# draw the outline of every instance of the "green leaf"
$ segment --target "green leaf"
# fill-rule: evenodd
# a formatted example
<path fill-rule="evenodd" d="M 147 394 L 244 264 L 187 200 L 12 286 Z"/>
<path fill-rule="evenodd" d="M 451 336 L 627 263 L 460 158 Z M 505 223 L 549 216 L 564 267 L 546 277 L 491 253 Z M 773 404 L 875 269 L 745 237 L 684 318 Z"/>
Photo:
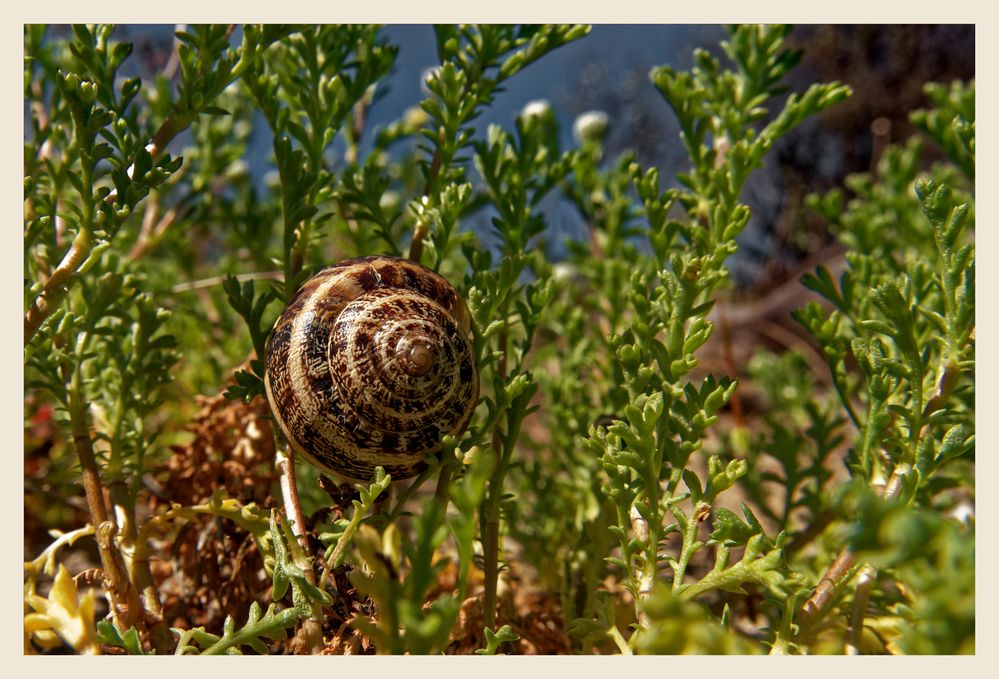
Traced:
<path fill-rule="evenodd" d="M 105 620 L 97 621 L 97 639 L 102 644 L 119 647 L 125 649 L 130 655 L 145 655 L 137 630 L 134 628 L 129 628 L 123 635 L 116 625 L 109 621 Z"/>
<path fill-rule="evenodd" d="M 475 653 L 481 655 L 495 655 L 499 647 L 503 643 L 512 642 L 520 639 L 520 636 L 514 631 L 510 625 L 504 625 L 495 632 L 488 627 L 484 628 L 484 632 L 486 643 L 486 647 L 481 649 L 476 649 Z"/>

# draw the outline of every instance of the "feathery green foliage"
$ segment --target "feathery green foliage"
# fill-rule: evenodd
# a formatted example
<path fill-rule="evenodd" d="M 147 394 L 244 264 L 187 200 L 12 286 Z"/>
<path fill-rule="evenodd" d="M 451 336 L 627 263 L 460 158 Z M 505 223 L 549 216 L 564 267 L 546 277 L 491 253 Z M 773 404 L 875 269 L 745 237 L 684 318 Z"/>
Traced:
<path fill-rule="evenodd" d="M 697 49 L 690 70 L 654 67 L 648 78 L 677 124 L 688 167 L 674 179 L 639 164 L 633 151 L 606 158 L 607 115 L 583 114 L 567 149 L 552 104 L 532 101 L 509 126 L 477 124 L 507 82 L 558 47 L 586 37 L 589 26 L 435 26 L 438 65 L 425 75 L 423 98 L 377 131 L 366 123 L 391 77 L 398 50 L 377 26 L 193 26 L 177 31 L 173 74 L 125 78 L 133 46 L 116 40 L 113 25 L 63 31 L 25 26 L 25 100 L 31 120 L 24 144 L 25 422 L 51 408 L 55 432 L 41 457 L 50 491 L 75 497 L 83 479 L 86 517 L 63 514 L 56 540 L 25 568 L 26 651 L 49 650 L 62 641 L 79 652 L 229 654 L 350 648 L 379 653 L 497 653 L 527 649 L 542 628 L 573 653 L 974 653 L 974 84 L 926 85 L 930 108 L 911 115 L 922 136 L 884 150 L 876 170 L 808 201 L 847 251 L 841 275 L 822 265 L 800 282 L 821 297 L 793 313 L 820 353 L 756 351 L 739 380 L 702 366 L 730 280 L 728 268 L 750 218 L 743 189 L 784 135 L 851 94 L 847 86 L 824 82 L 790 93 L 786 78 L 803 54 L 787 47 L 788 26 L 731 26 L 719 56 Z M 293 529 L 278 491 L 231 484 L 230 469 L 259 472 L 245 451 L 287 446 L 248 414 L 266 410 L 262 359 L 273 320 L 306 278 L 334 260 L 379 253 L 411 257 L 446 276 L 469 302 L 481 398 L 467 433 L 445 439 L 420 476 L 394 488 L 382 469 L 334 508 L 309 476 L 300 480 L 306 523 Z M 220 574 L 256 566 L 265 588 L 227 609 L 212 623 L 168 626 L 165 601 L 195 602 L 150 561 L 181 568 L 193 527 Z M 95 536 L 109 619 L 91 622 L 93 599 L 55 568 L 57 551 Z M 554 262 L 553 204 L 574 209 L 587 230 Z M 224 392 L 234 413 L 209 435 L 192 395 Z M 157 489 L 166 481 L 210 488 L 203 498 L 174 504 Z M 249 170 L 246 158 L 260 133 L 271 139 L 268 175 Z M 733 414 L 732 401 L 749 386 L 765 411 L 747 423 Z M 204 436 L 203 459 L 167 459 L 193 437 Z M 39 597 L 37 585 L 57 578 L 56 599 Z M 530 597 L 548 618 L 517 613 Z M 945 160 L 928 165 L 926 144 L 934 144 Z"/>

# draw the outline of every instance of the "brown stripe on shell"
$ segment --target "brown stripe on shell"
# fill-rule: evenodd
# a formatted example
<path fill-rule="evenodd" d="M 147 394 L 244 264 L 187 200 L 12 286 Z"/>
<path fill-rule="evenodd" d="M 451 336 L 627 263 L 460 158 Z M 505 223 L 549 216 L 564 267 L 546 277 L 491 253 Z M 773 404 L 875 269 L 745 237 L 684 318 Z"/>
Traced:
<path fill-rule="evenodd" d="M 439 449 L 442 433 L 459 434 L 468 426 L 478 397 L 478 379 L 472 352 L 470 315 L 464 301 L 443 277 L 409 260 L 378 256 L 349 259 L 322 270 L 301 287 L 276 323 L 268 348 L 265 384 L 272 411 L 294 450 L 318 467 L 348 479 L 367 480 L 379 464 L 396 479 L 413 476 L 423 468 L 423 458 Z M 433 357 L 433 364 L 418 371 L 405 371 L 399 347 L 409 345 L 401 340 L 417 337 L 422 351 Z"/>

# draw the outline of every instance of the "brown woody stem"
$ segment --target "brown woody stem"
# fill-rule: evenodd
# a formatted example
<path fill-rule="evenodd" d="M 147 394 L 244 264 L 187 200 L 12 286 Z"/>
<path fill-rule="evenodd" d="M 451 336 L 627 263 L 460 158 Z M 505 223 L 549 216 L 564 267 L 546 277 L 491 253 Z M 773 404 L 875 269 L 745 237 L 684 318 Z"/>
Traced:
<path fill-rule="evenodd" d="M 796 619 L 799 626 L 798 638 L 800 638 L 810 631 L 826 612 L 833 600 L 838 586 L 845 578 L 852 576 L 858 557 L 848 548 L 844 548 L 838 555 L 821 580 L 810 598 L 806 601 Z M 884 489 L 882 496 L 886 499 L 893 499 L 899 495 L 904 478 L 911 470 L 908 465 L 900 464 L 895 470 Z"/>
<path fill-rule="evenodd" d="M 292 522 L 292 532 L 305 548 L 305 525 L 304 516 L 301 509 L 298 493 L 294 467 L 294 453 L 290 448 L 286 451 L 278 449 L 275 464 L 278 474 L 286 515 Z"/>
<path fill-rule="evenodd" d="M 128 572 L 130 581 L 141 594 L 141 609 L 143 616 L 142 623 L 148 628 L 151 643 L 156 652 L 161 655 L 172 653 L 174 649 L 173 635 L 164 619 L 160 595 L 151 571 L 148 559 L 136 559 L 134 547 L 138 538 L 133 500 L 124 481 L 118 480 L 109 484 L 109 497 L 121 524 L 119 535 L 123 551 L 127 554 L 131 546 L 132 558 L 128 560 Z"/>
<path fill-rule="evenodd" d="M 866 564 L 860 571 L 858 577 L 858 583 L 855 590 L 849 634 L 846 650 L 848 655 L 855 655 L 860 653 L 863 630 L 863 624 L 870 593 L 874 585 L 876 572 L 874 568 Z"/>
<path fill-rule="evenodd" d="M 139 611 L 138 599 L 127 577 L 121 557 L 117 552 L 114 540 L 117 531 L 114 521 L 109 519 L 102 485 L 90 434 L 86 402 L 83 392 L 79 363 L 73 371 L 68 390 L 68 407 L 74 448 L 80 461 L 85 492 L 91 520 L 96 530 L 96 539 L 115 623 L 123 630 L 132 627 Z M 83 349 L 88 341 L 85 332 L 77 340 L 78 351 Z"/>
<path fill-rule="evenodd" d="M 423 240 L 426 236 L 428 232 L 426 222 L 420 219 L 414 229 L 409 254 L 409 259 L 420 264 L 423 248 Z"/>
<path fill-rule="evenodd" d="M 73 276 L 86 259 L 92 248 L 92 236 L 89 228 L 81 228 L 65 256 L 46 282 L 43 289 L 29 307 L 24 320 L 24 343 L 26 347 L 41 325 L 60 305 L 68 293 L 73 281 Z"/>

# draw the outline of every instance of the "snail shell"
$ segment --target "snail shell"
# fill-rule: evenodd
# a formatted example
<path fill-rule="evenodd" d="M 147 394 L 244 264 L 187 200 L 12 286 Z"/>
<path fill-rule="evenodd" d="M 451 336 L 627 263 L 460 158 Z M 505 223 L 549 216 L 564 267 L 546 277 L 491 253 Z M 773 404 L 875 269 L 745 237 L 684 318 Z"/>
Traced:
<path fill-rule="evenodd" d="M 368 480 L 379 465 L 395 479 L 412 477 L 424 468 L 423 458 L 440 448 L 442 434 L 459 435 L 468 425 L 478 399 L 478 379 L 471 339 L 471 318 L 465 302 L 444 278 L 413 261 L 392 257 L 380 256 L 348 259 L 321 271 L 303 285 L 277 320 L 267 350 L 265 385 L 272 412 L 294 450 L 319 468 L 351 480 Z"/>

